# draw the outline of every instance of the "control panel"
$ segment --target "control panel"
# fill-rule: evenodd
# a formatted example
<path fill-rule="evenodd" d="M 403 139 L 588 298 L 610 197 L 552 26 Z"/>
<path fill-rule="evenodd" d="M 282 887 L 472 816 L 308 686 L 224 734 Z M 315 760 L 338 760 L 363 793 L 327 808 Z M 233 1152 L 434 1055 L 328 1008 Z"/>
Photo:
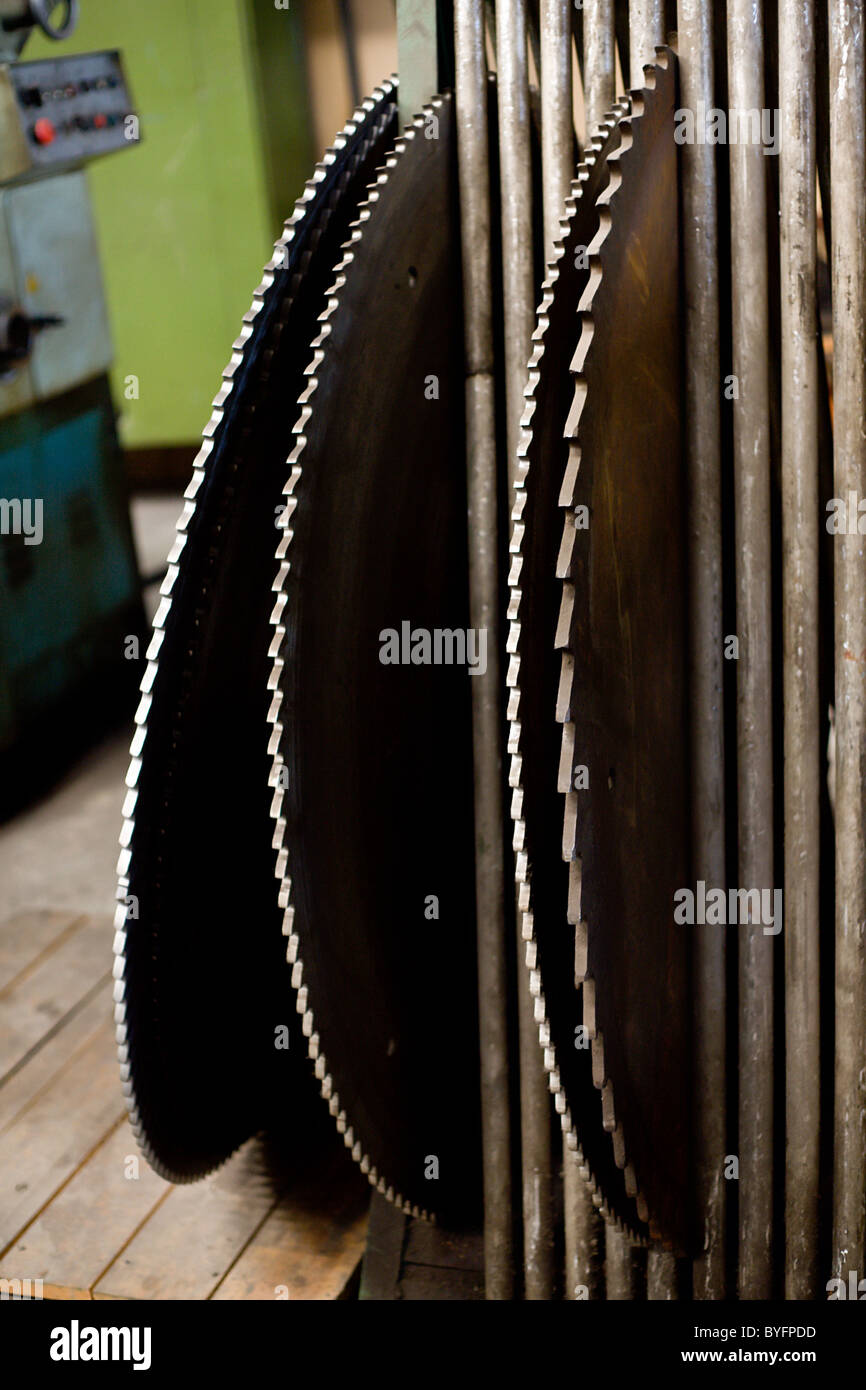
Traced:
<path fill-rule="evenodd" d="M 139 130 L 118 51 L 104 51 L 60 58 L 18 63 L 4 70 L 3 76 L 10 87 L 31 172 L 48 172 L 60 166 L 80 163 L 138 142 Z"/>

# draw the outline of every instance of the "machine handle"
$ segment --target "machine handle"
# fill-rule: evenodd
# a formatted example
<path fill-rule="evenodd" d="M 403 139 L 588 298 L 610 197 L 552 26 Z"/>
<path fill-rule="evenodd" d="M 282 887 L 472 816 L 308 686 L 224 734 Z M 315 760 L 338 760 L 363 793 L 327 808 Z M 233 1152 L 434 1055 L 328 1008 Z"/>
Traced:
<path fill-rule="evenodd" d="M 56 24 L 52 22 L 51 15 L 57 7 L 58 0 L 30 0 L 30 11 L 33 23 L 38 23 L 45 34 L 52 39 L 59 40 L 69 37 L 77 25 L 79 14 L 79 0 L 60 0 L 65 6 L 65 16 L 62 21 Z"/>

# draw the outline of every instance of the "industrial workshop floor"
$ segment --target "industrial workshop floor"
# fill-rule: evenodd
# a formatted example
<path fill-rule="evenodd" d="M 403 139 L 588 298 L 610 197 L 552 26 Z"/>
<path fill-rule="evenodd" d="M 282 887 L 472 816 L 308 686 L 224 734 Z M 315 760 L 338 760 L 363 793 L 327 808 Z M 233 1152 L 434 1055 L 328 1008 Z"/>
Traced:
<path fill-rule="evenodd" d="M 127 731 L 106 741 L 75 766 L 49 796 L 0 828 L 0 1280 L 41 1280 L 45 1298 L 108 1299 L 333 1299 L 353 1295 L 366 1235 L 369 1189 L 338 1144 L 305 1156 L 305 1162 L 275 1163 L 271 1145 L 258 1138 L 248 1142 L 220 1172 L 197 1185 L 174 1187 L 158 1178 L 138 1156 L 120 1088 L 113 1033 L 111 953 L 117 835 L 128 750 Z M 152 575 L 164 561 L 179 506 L 174 498 L 149 500 L 133 508 L 142 572 Z"/>

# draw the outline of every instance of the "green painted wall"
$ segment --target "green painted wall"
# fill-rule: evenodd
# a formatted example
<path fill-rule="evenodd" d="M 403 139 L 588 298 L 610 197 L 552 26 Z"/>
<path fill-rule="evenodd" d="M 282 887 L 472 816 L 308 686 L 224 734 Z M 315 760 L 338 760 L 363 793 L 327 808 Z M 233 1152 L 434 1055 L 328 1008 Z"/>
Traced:
<path fill-rule="evenodd" d="M 276 235 L 312 168 L 301 20 L 297 8 L 277 11 L 269 0 L 85 0 L 75 38 L 57 45 L 35 35 L 24 53 L 25 60 L 102 48 L 120 48 L 141 125 L 142 145 L 95 162 L 89 169 L 115 350 L 112 378 L 122 441 L 128 448 L 194 441 L 207 420 L 220 376 Z M 123 383 L 132 374 L 139 379 L 139 399 L 126 400 Z"/>

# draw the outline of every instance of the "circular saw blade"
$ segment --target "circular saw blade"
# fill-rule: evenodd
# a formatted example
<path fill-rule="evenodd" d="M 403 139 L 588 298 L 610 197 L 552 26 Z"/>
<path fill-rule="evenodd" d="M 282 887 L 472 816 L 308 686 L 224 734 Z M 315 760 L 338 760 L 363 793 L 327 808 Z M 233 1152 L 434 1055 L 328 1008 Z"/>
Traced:
<path fill-rule="evenodd" d="M 561 734 L 553 717 L 560 678 L 560 660 L 554 646 L 562 592 L 553 562 L 562 534 L 560 487 L 570 448 L 563 432 L 574 394 L 571 364 L 576 340 L 577 306 L 589 280 L 588 248 L 598 232 L 600 215 L 597 200 L 609 182 L 608 160 L 619 142 L 618 122 L 629 110 L 624 100 L 603 121 L 576 172 L 538 313 L 525 395 L 511 543 L 508 699 L 511 802 L 518 904 L 545 1063 L 568 1146 L 576 1150 L 582 1171 L 603 1214 L 635 1232 L 640 1226 L 630 1175 L 617 1166 L 612 1145 L 603 1128 L 601 1097 L 593 1082 L 589 1048 L 575 1046 L 575 1028 L 582 1023 L 569 945 L 562 940 L 561 917 L 568 890 L 568 874 L 559 843 L 563 804 L 557 788 Z"/>
<path fill-rule="evenodd" d="M 671 50 L 659 48 L 644 89 L 632 94 L 632 114 L 621 122 L 621 146 L 609 160 L 610 185 L 599 201 L 600 227 L 590 250 L 590 277 L 580 305 L 580 334 L 573 362 L 574 398 L 566 429 L 571 444 L 560 504 L 566 509 L 557 573 L 564 582 L 557 640 L 563 656 L 557 715 L 563 726 L 558 789 L 566 796 L 562 852 L 568 866 L 569 969 L 580 988 L 595 1083 L 601 1089 L 603 1123 L 636 1193 L 637 1210 L 652 1234 L 678 1250 L 688 1247 L 690 1017 L 687 934 L 674 921 L 674 893 L 689 884 L 689 828 L 687 771 L 686 630 L 687 517 L 683 458 L 677 160 L 674 133 L 676 66 Z M 574 1007 L 564 1000 L 564 1026 L 573 1035 Z M 562 918 L 536 928 L 563 934 Z"/>
<path fill-rule="evenodd" d="M 335 263 L 371 179 L 396 135 L 395 85 L 387 81 L 355 114 L 316 170 L 275 248 L 233 351 L 195 464 L 156 616 L 132 748 L 119 869 L 116 1008 L 119 1056 L 133 1126 L 152 1167 L 172 1181 L 188 1181 L 212 1170 L 267 1119 L 277 1099 L 284 1105 L 287 1087 L 296 1112 L 309 1085 L 302 1041 L 285 997 L 289 981 L 279 937 L 280 914 L 273 886 L 268 759 L 261 732 L 267 708 L 275 519 L 291 432 L 285 402 L 296 399 Z"/>
<path fill-rule="evenodd" d="M 468 665 L 436 661 L 436 632 L 461 645 L 468 625 L 462 291 L 452 98 L 441 97 L 409 126 L 382 170 L 345 251 L 315 346 L 285 490 L 287 510 L 274 612 L 272 733 L 275 842 L 296 1002 L 322 1091 L 352 1154 L 380 1191 L 403 1207 L 459 1219 L 477 1207 L 480 1188 L 470 700 Z"/>

